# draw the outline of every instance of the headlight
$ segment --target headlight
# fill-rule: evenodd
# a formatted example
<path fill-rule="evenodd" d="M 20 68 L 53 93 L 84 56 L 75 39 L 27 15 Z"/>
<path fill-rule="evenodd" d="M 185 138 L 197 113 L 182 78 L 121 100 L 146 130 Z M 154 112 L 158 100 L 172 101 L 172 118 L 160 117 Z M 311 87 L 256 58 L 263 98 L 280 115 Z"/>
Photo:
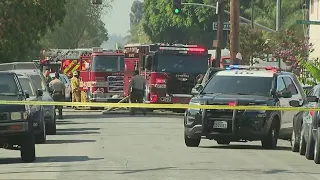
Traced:
<path fill-rule="evenodd" d="M 20 112 L 11 112 L 11 120 L 21 120 L 22 118 L 22 113 Z"/>

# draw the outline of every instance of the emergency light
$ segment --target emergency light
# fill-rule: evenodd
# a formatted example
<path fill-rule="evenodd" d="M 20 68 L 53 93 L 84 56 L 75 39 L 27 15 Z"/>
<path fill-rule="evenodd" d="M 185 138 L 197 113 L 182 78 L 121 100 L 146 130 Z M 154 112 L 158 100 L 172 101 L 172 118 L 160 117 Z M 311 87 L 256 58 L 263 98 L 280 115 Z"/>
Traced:
<path fill-rule="evenodd" d="M 159 50 L 166 50 L 181 51 L 192 52 L 205 53 L 206 49 L 205 48 L 197 47 L 159 47 Z"/>
<path fill-rule="evenodd" d="M 93 47 L 92 50 L 92 52 L 96 53 L 103 52 L 103 48 L 97 47 Z"/>
<path fill-rule="evenodd" d="M 242 69 L 254 69 L 258 70 L 261 69 L 274 71 L 278 71 L 279 69 L 278 67 L 272 66 L 254 66 L 238 65 L 231 65 L 228 67 L 226 67 L 226 70 L 239 69 L 239 70 Z"/>

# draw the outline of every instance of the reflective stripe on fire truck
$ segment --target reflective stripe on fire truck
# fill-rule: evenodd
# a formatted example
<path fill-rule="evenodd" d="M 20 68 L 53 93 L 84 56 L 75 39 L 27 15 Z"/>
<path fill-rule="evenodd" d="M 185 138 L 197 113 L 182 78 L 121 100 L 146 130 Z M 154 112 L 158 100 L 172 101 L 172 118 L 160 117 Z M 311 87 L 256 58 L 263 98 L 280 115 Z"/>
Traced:
<path fill-rule="evenodd" d="M 66 68 L 65 66 L 64 72 L 63 70 L 64 74 L 67 74 L 71 68 L 72 67 L 74 66 L 75 62 L 76 61 L 72 61 Z"/>

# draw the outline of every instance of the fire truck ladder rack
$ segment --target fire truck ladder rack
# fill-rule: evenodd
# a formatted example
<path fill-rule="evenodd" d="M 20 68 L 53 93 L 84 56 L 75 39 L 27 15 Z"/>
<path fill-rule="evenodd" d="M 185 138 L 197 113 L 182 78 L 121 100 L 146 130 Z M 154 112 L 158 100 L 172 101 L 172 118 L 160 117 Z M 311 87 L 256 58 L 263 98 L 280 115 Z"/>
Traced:
<path fill-rule="evenodd" d="M 63 59 L 79 58 L 81 54 L 81 53 L 86 52 L 92 52 L 92 49 L 51 49 L 47 52 L 48 51 L 43 52 L 43 55 L 50 58 L 50 61 L 54 61 L 57 62 L 61 61 Z"/>

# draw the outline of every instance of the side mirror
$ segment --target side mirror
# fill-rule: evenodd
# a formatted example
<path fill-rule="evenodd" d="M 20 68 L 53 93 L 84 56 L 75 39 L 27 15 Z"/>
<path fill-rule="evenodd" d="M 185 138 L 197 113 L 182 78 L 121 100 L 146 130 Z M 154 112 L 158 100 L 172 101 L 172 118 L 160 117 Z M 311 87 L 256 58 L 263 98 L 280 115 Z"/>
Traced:
<path fill-rule="evenodd" d="M 85 63 L 85 68 L 87 71 L 90 70 L 90 64 L 89 63 Z"/>
<path fill-rule="evenodd" d="M 308 102 L 317 102 L 318 100 L 319 99 L 315 96 L 308 96 L 307 99 Z"/>
<path fill-rule="evenodd" d="M 300 101 L 295 100 L 291 100 L 289 103 L 290 106 L 295 107 L 300 107 L 301 106 L 299 102 Z"/>
<path fill-rule="evenodd" d="M 195 88 L 198 92 L 202 91 L 203 90 L 203 86 L 201 84 L 197 84 Z"/>
<path fill-rule="evenodd" d="M 24 90 L 25 97 L 28 98 L 30 97 L 30 95 L 28 91 L 26 90 Z"/>
<path fill-rule="evenodd" d="M 37 92 L 37 96 L 39 97 L 43 96 L 43 91 L 40 89 L 38 89 Z"/>
<path fill-rule="evenodd" d="M 148 70 L 150 70 L 152 66 L 153 56 L 152 55 L 148 55 L 146 56 L 145 65 L 147 67 L 144 67 Z"/>
<path fill-rule="evenodd" d="M 291 91 L 284 91 L 280 93 L 279 96 L 283 98 L 291 98 L 292 96 L 292 95 Z"/>

